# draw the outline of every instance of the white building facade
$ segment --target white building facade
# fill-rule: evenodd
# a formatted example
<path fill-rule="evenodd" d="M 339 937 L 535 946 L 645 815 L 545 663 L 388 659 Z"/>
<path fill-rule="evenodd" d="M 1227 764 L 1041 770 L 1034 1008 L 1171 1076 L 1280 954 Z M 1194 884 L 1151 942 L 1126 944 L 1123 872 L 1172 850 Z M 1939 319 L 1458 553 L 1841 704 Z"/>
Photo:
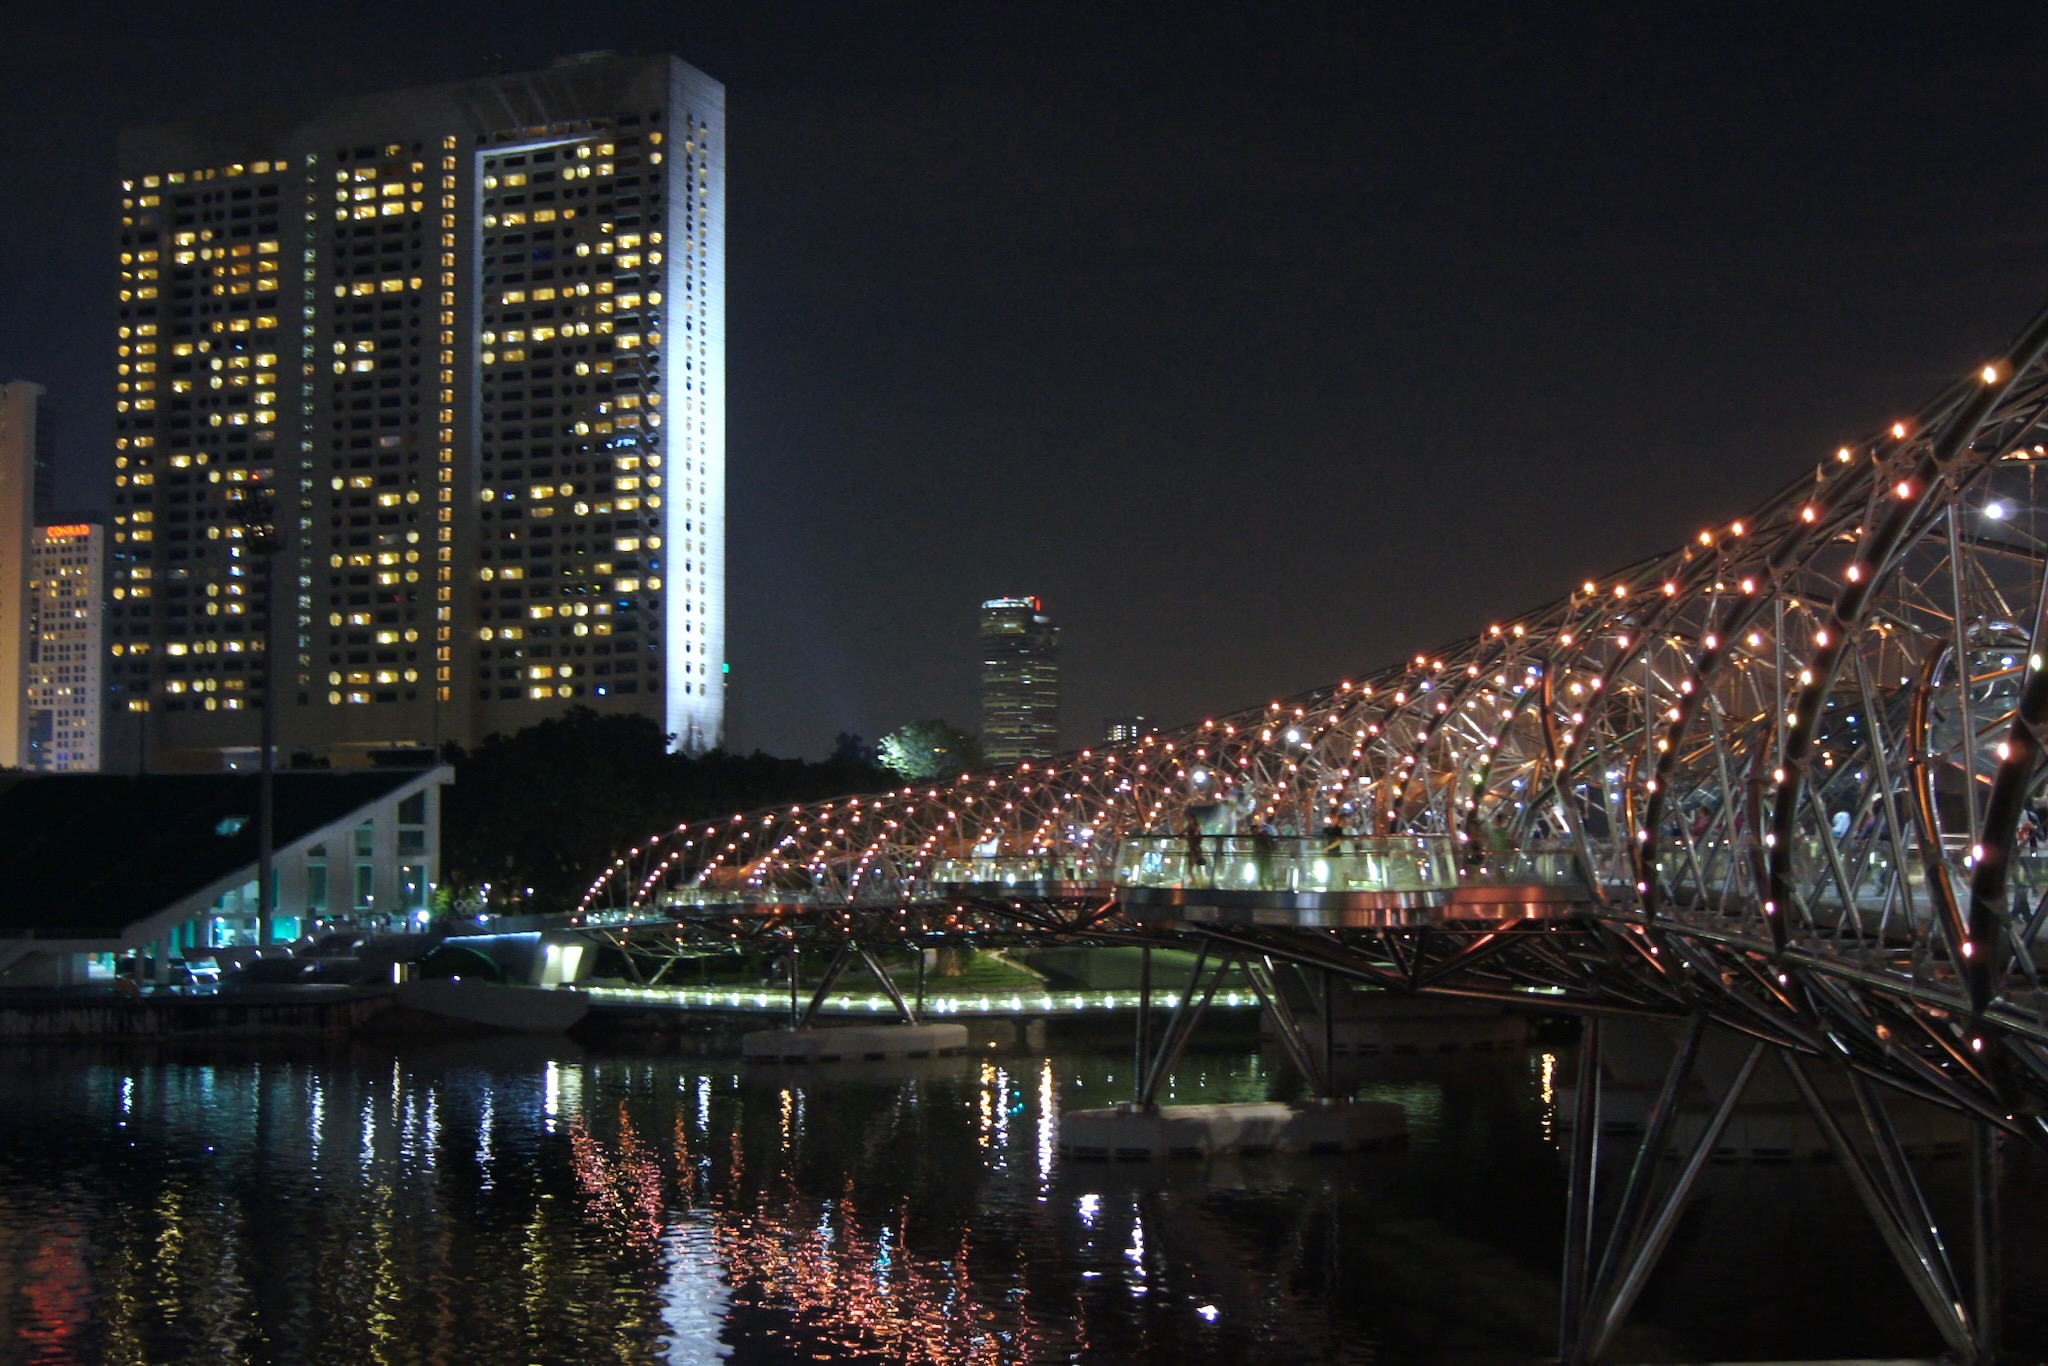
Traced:
<path fill-rule="evenodd" d="M 105 527 L 85 522 L 37 527 L 30 562 L 27 680 L 27 746 L 22 766 L 40 772 L 90 773 L 99 771 L 103 699 Z"/>
<path fill-rule="evenodd" d="M 44 388 L 26 381 L 0 382 L 0 767 L 19 768 L 27 764 L 29 752 L 28 662 L 31 654 L 30 563 L 38 497 L 47 502 L 51 469 Z"/>

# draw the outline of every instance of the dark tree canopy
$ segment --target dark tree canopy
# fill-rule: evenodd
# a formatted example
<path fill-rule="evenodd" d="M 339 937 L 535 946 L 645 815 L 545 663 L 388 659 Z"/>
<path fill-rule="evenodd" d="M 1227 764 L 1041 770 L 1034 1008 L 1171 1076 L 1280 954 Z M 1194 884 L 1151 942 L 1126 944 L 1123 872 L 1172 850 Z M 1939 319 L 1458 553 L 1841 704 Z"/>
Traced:
<path fill-rule="evenodd" d="M 829 761 L 873 767 L 877 762 L 875 746 L 870 744 L 860 734 L 849 732 L 839 732 Z"/>
<path fill-rule="evenodd" d="M 539 912 L 573 907 L 593 878 L 620 852 L 683 821 L 780 804 L 881 790 L 891 785 L 891 775 L 879 768 L 835 758 L 821 763 L 718 751 L 695 757 L 666 751 L 666 738 L 654 720 L 639 716 L 605 715 L 581 707 L 507 737 L 494 735 L 473 751 L 450 753 L 457 781 L 446 793 L 443 822 L 443 881 L 461 899 L 485 899 L 499 907 L 524 904 Z"/>

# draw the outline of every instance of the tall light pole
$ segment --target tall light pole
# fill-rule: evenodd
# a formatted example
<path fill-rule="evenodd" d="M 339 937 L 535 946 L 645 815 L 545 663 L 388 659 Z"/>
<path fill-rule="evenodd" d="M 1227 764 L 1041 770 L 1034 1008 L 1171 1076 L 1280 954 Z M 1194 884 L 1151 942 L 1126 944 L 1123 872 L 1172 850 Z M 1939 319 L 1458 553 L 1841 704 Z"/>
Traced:
<path fill-rule="evenodd" d="M 274 913 L 274 831 L 273 826 L 274 782 L 276 653 L 274 638 L 274 565 L 280 546 L 275 507 L 275 489 L 257 476 L 244 487 L 237 508 L 244 550 L 257 559 L 260 569 L 263 656 L 259 747 L 257 944 L 266 945 L 272 940 Z"/>

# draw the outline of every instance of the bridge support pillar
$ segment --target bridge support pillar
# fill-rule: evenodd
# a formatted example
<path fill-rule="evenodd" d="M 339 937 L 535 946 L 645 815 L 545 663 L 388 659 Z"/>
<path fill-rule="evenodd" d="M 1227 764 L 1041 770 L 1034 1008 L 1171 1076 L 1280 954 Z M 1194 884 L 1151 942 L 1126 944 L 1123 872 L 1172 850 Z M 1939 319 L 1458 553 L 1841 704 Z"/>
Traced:
<path fill-rule="evenodd" d="M 1780 1055 L 1812 1118 L 1826 1139 L 1915 1294 L 1954 1355 L 1966 1363 L 1989 1362 L 1976 1306 L 1968 1308 L 1942 1237 L 1908 1162 L 1899 1136 L 1870 1081 L 1853 1073 L 1848 1080 L 1876 1158 L 1874 1164 L 1854 1142 L 1809 1076 L 1805 1060 L 1789 1049 Z"/>
<path fill-rule="evenodd" d="M 1998 1206 L 2002 1171 L 2001 1134 L 1989 1121 L 1979 1118 L 1972 1120 L 1971 1148 L 1972 1170 L 1972 1234 L 1974 1307 L 1980 1351 L 1985 1361 L 1995 1360 L 2001 1350 L 2002 1284 L 2001 1234 Z"/>
<path fill-rule="evenodd" d="M 1333 1074 L 1334 1050 L 1334 1013 L 1330 974 L 1325 970 L 1322 980 L 1322 1039 L 1319 1047 L 1312 1044 L 1297 1012 L 1278 983 L 1278 969 L 1270 955 L 1244 961 L 1246 974 L 1263 1007 L 1273 1021 L 1279 1042 L 1318 1100 L 1334 1099 L 1336 1091 Z"/>
<path fill-rule="evenodd" d="M 1600 1019 L 1592 1015 L 1583 1021 L 1579 1050 L 1574 1127 L 1570 1149 L 1561 1282 L 1560 1327 L 1560 1358 L 1568 1363 L 1592 1358 L 1579 1355 L 1588 1303 L 1596 1176 L 1601 1116 Z"/>
<path fill-rule="evenodd" d="M 1695 1017 L 1677 1048 L 1656 1101 L 1646 1118 L 1642 1136 L 1600 1247 L 1595 1178 L 1602 1107 L 1599 1082 L 1599 1025 L 1589 1020 L 1580 1060 L 1579 1087 L 1574 1113 L 1560 1325 L 1560 1360 L 1570 1366 L 1601 1361 L 1657 1264 L 1762 1055 L 1763 1043 L 1753 1045 L 1728 1089 L 1686 1151 L 1675 1177 L 1664 1178 L 1664 1157 L 1672 1141 L 1683 1090 L 1691 1080 L 1707 1025 L 1704 1017 Z"/>
<path fill-rule="evenodd" d="M 789 1014 L 789 1028 L 793 1030 L 799 1027 L 800 1018 L 799 989 L 798 981 L 800 962 L 800 949 L 793 943 L 788 951 L 788 976 L 790 993 Z"/>
<path fill-rule="evenodd" d="M 1139 1003 L 1135 1027 L 1132 1103 L 1142 1105 L 1144 1101 L 1145 1078 L 1151 1053 L 1151 1011 L 1152 953 L 1150 944 L 1140 945 Z"/>
<path fill-rule="evenodd" d="M 1228 955 L 1218 958 L 1204 989 L 1203 972 L 1212 951 L 1206 940 L 1200 948 L 1186 984 L 1175 1003 L 1174 1010 L 1157 1048 L 1142 1072 L 1143 1080 L 1135 1101 L 1139 1108 L 1155 1106 L 1157 1090 L 1183 1053 L 1196 1025 L 1205 1013 L 1233 961 Z M 1140 1008 L 1141 1022 L 1149 1017 L 1149 1008 Z M 1149 1007 L 1149 999 L 1142 1005 Z"/>
<path fill-rule="evenodd" d="M 791 1029 L 807 1029 L 814 1025 L 830 994 L 846 970 L 856 962 L 863 964 L 890 998 L 903 1022 L 914 1026 L 919 1024 L 923 997 L 923 960 L 921 947 L 918 954 L 919 975 L 918 1008 L 912 1007 L 887 971 L 864 944 L 849 938 L 838 946 L 814 990 L 807 1006 L 798 1014 L 794 949 L 792 953 Z"/>

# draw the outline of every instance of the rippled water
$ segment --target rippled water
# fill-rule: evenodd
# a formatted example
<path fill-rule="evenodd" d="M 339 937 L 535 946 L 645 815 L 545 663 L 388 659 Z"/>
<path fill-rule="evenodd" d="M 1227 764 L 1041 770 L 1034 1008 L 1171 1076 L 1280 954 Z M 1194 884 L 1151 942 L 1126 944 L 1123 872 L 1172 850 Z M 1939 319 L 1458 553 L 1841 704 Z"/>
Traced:
<path fill-rule="evenodd" d="M 822 1070 L 746 1069 L 730 1058 L 626 1055 L 482 1044 L 197 1060 L 80 1050 L 0 1051 L 0 1302 L 8 1360 L 28 1362 L 1023 1362 L 1527 1362 L 1553 1347 L 1562 1174 L 1548 1082 L 1559 1061 L 1539 1050 L 1425 1065 L 1367 1080 L 1364 1092 L 1408 1107 L 1413 1139 L 1406 1149 L 1338 1157 L 1112 1166 L 1066 1163 L 1055 1154 L 1057 1112 L 1127 1095 L 1128 1055 L 1055 1051 Z M 1622 1353 L 1640 1361 L 1937 1352 L 1935 1342 L 1835 1169 L 1806 1167 L 1715 1169 Z M 1173 1079 L 1175 1100 L 1253 1099 L 1288 1087 L 1252 1050 L 1191 1056 Z M 2023 1162 L 2012 1184 L 2020 1228 L 2010 1254 L 2016 1301 L 2047 1284 L 2032 1217 L 2043 1184 Z M 1961 1173 L 1935 1174 L 1935 1198 L 1954 1202 Z"/>

